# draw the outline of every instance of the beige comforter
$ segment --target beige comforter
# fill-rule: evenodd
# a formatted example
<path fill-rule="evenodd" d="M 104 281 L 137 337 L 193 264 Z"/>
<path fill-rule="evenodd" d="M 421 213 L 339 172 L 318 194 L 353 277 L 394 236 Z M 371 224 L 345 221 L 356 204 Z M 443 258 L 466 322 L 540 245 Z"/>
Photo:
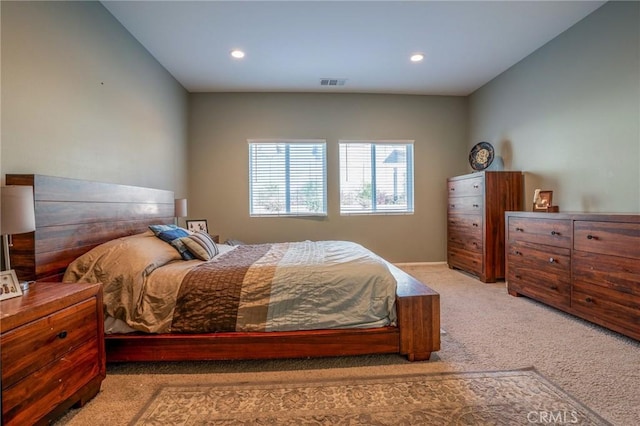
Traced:
<path fill-rule="evenodd" d="M 112 241 L 96 248 L 74 261 L 67 270 L 64 281 L 102 282 L 104 286 L 105 315 L 122 321 L 135 330 L 153 333 L 193 333 L 239 331 L 277 331 L 346 328 L 372 328 L 395 324 L 395 306 L 396 282 L 382 259 L 358 244 L 343 241 L 297 242 L 240 246 L 233 248 L 221 246 L 221 254 L 206 262 L 197 260 L 183 261 L 175 249 L 149 232 Z"/>

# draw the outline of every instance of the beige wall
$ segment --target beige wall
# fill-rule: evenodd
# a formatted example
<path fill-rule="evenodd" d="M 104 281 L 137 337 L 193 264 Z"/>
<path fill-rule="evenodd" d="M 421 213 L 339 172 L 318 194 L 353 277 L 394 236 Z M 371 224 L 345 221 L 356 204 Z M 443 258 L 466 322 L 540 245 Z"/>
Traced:
<path fill-rule="evenodd" d="M 117 21 L 99 2 L 13 2 L 1 1 L 2 72 L 1 77 L 1 165 L 2 180 L 7 173 L 31 173 L 112 182 L 174 190 L 179 195 L 186 195 L 187 177 L 186 155 L 188 93 L 173 78 Z"/>
<path fill-rule="evenodd" d="M 333 239 L 351 240 L 363 244 L 389 260 L 397 262 L 440 261 L 445 259 L 446 235 L 446 178 L 465 171 L 467 151 L 467 99 L 462 97 L 347 94 L 275 94 L 238 93 L 234 94 L 191 94 L 190 99 L 190 135 L 189 158 L 190 169 L 189 206 L 190 218 L 207 218 L 211 233 L 219 233 L 223 239 L 234 238 L 250 242 L 264 242 Z M 250 218 L 248 202 L 248 142 L 252 138 L 278 138 L 327 139 L 328 216 L 323 219 L 295 218 Z M 396 216 L 339 216 L 339 188 L 338 143 L 339 139 L 414 139 L 415 191 L 415 214 Z"/>
<path fill-rule="evenodd" d="M 470 134 L 469 147 L 481 140 L 492 142 L 510 169 L 526 171 L 526 202 L 532 201 L 534 188 L 554 190 L 553 201 L 564 211 L 621 212 L 640 212 L 640 2 L 610 2 L 605 5 L 470 96 Z"/>

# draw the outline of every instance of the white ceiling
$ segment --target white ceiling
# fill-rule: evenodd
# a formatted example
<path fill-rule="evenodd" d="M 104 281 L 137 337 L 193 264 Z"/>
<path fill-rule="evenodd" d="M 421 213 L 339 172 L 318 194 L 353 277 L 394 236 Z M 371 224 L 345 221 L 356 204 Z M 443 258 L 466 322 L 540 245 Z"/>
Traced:
<path fill-rule="evenodd" d="M 567 29 L 602 5 L 605 1 L 101 1 L 104 5 L 145 48 L 190 92 L 251 91 L 398 93 L 414 94 L 465 95 L 471 93 Z M 347 78 L 346 85 L 333 87 L 319 86 L 322 78 Z M 228 53 L 236 47 L 247 52 L 243 60 L 232 59 Z M 415 52 L 423 52 L 426 57 L 422 63 L 410 63 L 409 56 Z"/>

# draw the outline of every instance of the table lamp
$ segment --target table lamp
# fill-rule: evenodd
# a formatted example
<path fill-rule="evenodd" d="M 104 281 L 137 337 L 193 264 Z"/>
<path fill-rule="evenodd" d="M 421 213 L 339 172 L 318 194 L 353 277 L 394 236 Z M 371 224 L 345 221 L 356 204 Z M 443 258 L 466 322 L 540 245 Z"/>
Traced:
<path fill-rule="evenodd" d="M 187 199 L 185 198 L 178 198 L 180 199 L 175 199 L 175 204 L 174 213 L 176 220 L 176 225 L 180 226 L 179 225 L 179 218 L 182 217 L 186 217 L 187 215 Z"/>
<path fill-rule="evenodd" d="M 3 252 L 6 271 L 11 269 L 9 248 L 13 246 L 12 241 L 12 235 L 25 233 L 35 231 L 35 220 L 33 186 L 13 185 L 0 187 L 1 197 L 0 233 L 3 241 Z"/>

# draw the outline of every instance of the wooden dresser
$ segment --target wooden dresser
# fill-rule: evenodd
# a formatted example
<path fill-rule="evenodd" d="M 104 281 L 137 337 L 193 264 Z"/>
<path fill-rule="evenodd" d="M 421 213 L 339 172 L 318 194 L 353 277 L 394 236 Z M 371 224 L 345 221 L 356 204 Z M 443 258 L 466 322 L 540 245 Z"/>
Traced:
<path fill-rule="evenodd" d="M 449 267 L 460 269 L 478 277 L 482 282 L 492 282 L 505 277 L 504 213 L 508 210 L 521 210 L 523 205 L 523 172 L 485 171 L 449 178 L 447 182 L 448 188 L 447 245 L 447 259 Z"/>
<path fill-rule="evenodd" d="M 640 214 L 607 214 L 506 212 L 507 250 L 507 288 L 510 295 L 524 295 L 636 339 L 640 339 Z"/>
<path fill-rule="evenodd" d="M 105 362 L 101 284 L 80 284 L 39 282 L 34 284 L 23 296 L 4 300 L 0 304 L 0 338 L 2 366 L 2 419 L 4 425 L 21 425 L 43 423 L 53 420 L 70 407 L 82 405 L 98 393 L 106 372 Z"/>

